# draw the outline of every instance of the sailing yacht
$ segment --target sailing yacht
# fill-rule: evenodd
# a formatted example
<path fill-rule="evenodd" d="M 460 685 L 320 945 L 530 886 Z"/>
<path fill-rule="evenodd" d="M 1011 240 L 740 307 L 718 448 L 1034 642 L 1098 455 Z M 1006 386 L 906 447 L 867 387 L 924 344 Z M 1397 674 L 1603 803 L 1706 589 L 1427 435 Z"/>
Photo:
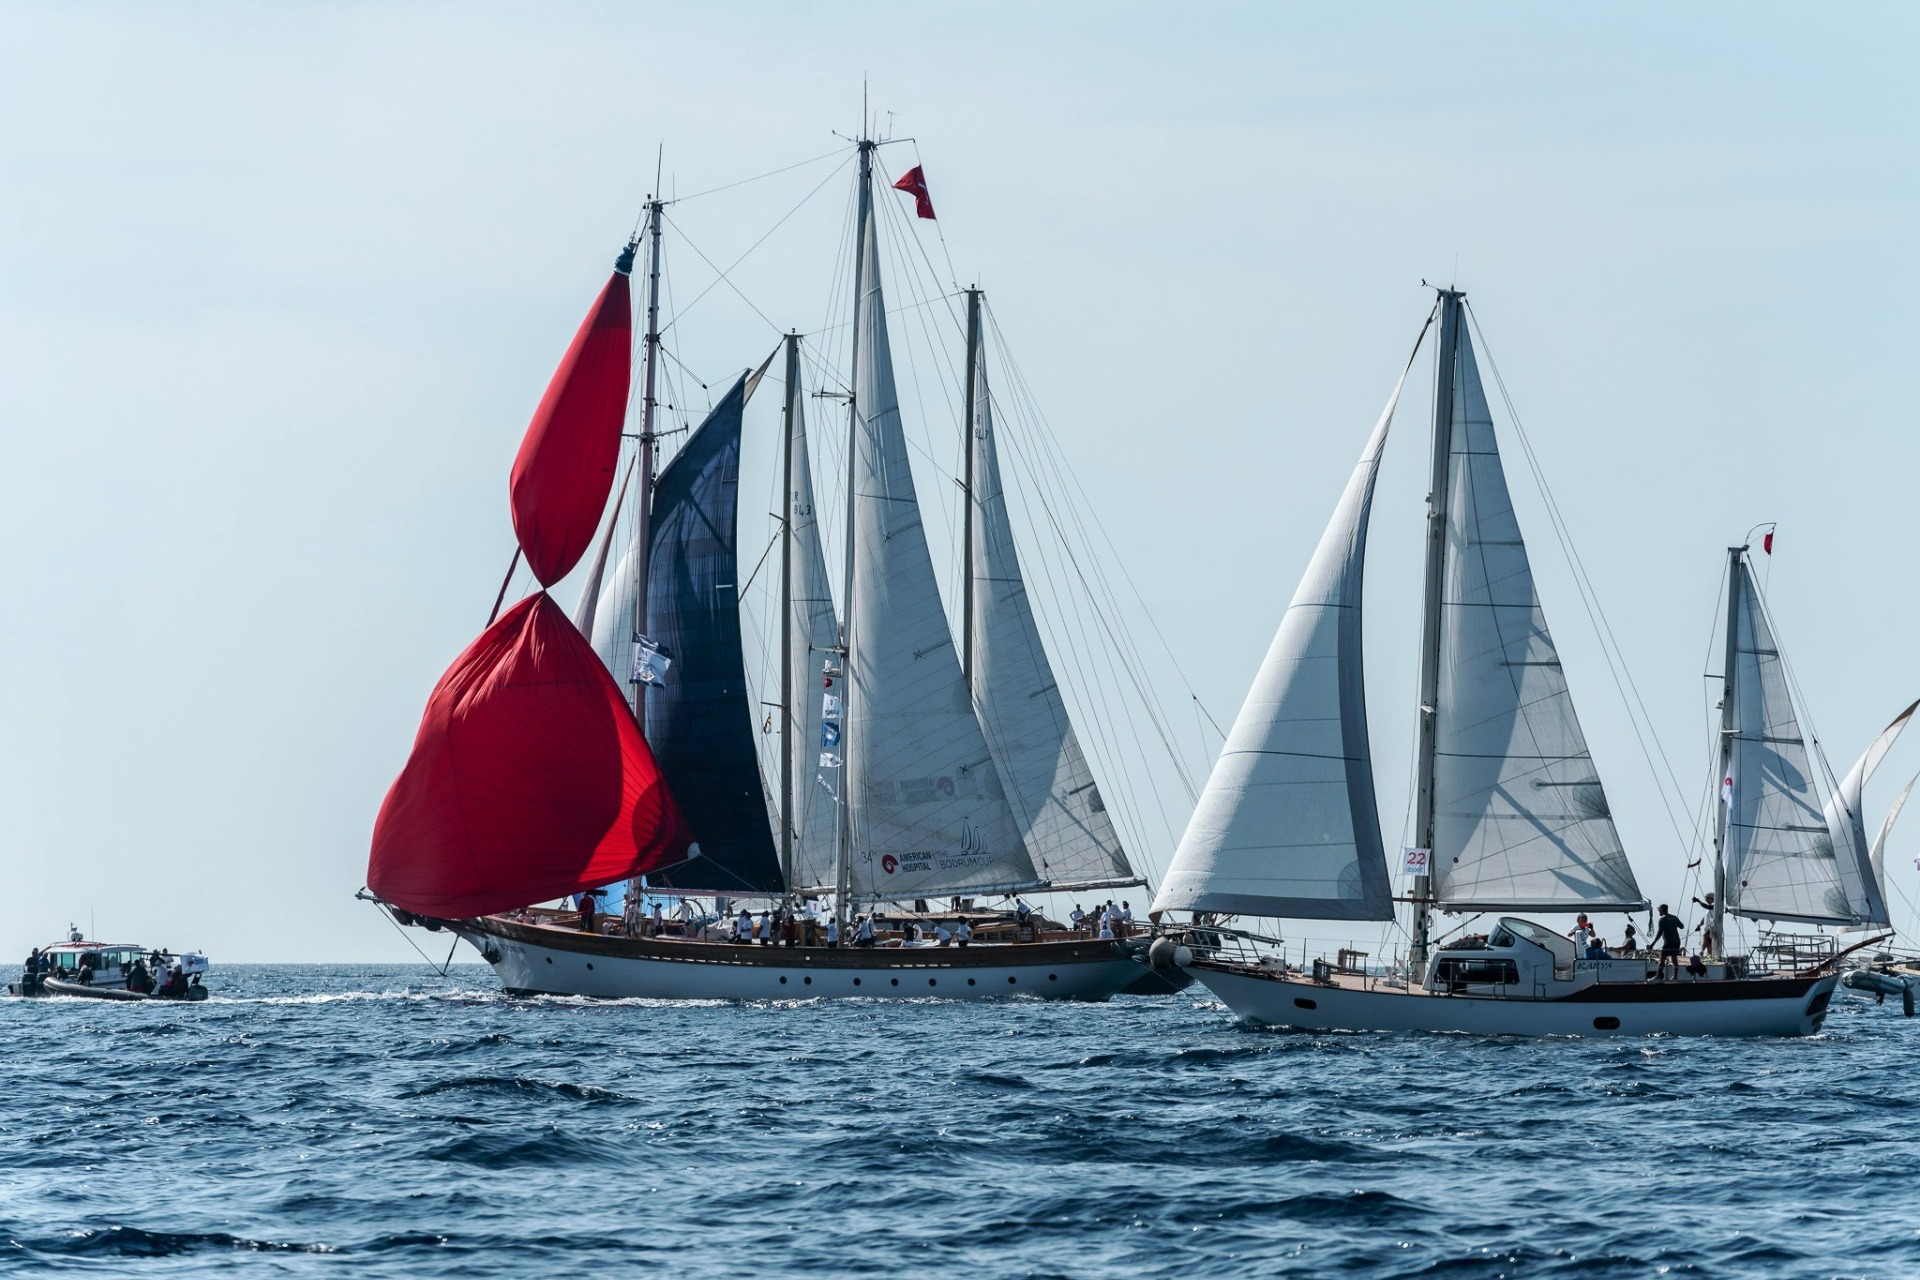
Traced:
<path fill-rule="evenodd" d="M 843 608 L 836 618 L 814 497 L 799 335 L 784 339 L 779 707 L 782 728 L 777 782 L 763 777 L 740 618 L 737 500 L 743 414 L 768 365 L 739 377 L 655 479 L 653 461 L 661 201 L 648 203 L 649 273 L 635 535 L 609 576 L 611 519 L 573 616 L 523 601 L 507 617 L 536 612 L 569 663 L 592 653 L 597 673 L 573 723 L 540 718 L 549 750 L 571 733 L 619 740 L 628 768 L 583 778 L 554 767 L 507 780 L 504 763 L 446 749 L 426 726 L 376 825 L 368 888 L 402 923 L 449 930 L 473 944 L 511 992 L 664 998 L 1023 996 L 1101 1000 L 1141 983 L 1167 985 L 1143 965 L 1144 940 L 1084 937 L 1047 927 L 1037 912 L 974 912 L 976 897 L 1143 885 L 1127 860 L 1053 678 L 1021 573 L 995 449 L 978 290 L 968 290 L 963 621 L 957 646 L 938 592 L 895 391 L 872 190 L 874 140 L 859 141 Z M 584 930 L 574 914 L 526 905 L 641 875 L 647 892 L 726 900 L 757 899 L 797 914 L 829 903 L 842 945 L 749 945 L 688 922 L 665 930 Z M 565 460 L 592 459 L 591 484 L 571 476 L 588 537 L 569 527 L 570 569 L 584 554 L 612 486 L 622 413 L 598 414 Z M 508 833 L 469 829 L 427 844 L 407 815 L 431 804 L 443 825 L 460 828 L 470 794 L 510 782 L 524 801 Z M 865 946 L 880 906 L 936 899 L 953 905 L 918 915 L 970 921 L 971 945 L 922 944 L 884 929 Z M 552 435 L 551 403 L 607 400 L 628 370 L 599 369 L 570 352 L 528 436 Z M 527 531 L 551 537 L 550 520 L 522 519 L 517 467 L 514 523 L 530 566 L 549 584 Z M 609 291 L 622 295 L 638 244 L 625 253 Z M 463 863 L 461 837 L 493 855 Z M 559 850 L 549 823 L 581 835 Z M 539 668 L 518 693 L 538 697 Z M 434 722 L 460 731 L 459 710 Z"/>
<path fill-rule="evenodd" d="M 1661 981 L 1646 958 L 1585 958 L 1568 936 L 1518 913 L 1643 910 L 1647 905 L 1622 846 L 1534 585 L 1458 290 L 1442 289 L 1414 350 L 1438 327 L 1420 657 L 1414 847 L 1405 858 L 1412 894 L 1393 895 L 1376 806 L 1362 662 L 1362 579 L 1375 479 L 1407 372 L 1403 370 L 1285 615 L 1154 901 L 1153 914 L 1194 913 L 1177 946 L 1161 946 L 1240 1016 L 1253 1022 L 1321 1029 L 1586 1036 L 1632 1034 L 1807 1035 L 1820 1029 L 1837 980 L 1830 957 L 1804 969 L 1765 970 L 1746 956 L 1711 956 L 1703 971 Z M 1777 651 L 1739 550 L 1733 554 L 1722 744 L 1728 766 L 1718 863 L 1718 907 L 1755 917 L 1837 923 L 1866 917 L 1872 908 L 1864 839 L 1857 841 L 1858 769 L 1823 815 L 1787 697 Z M 1396 973 L 1370 970 L 1354 950 L 1295 969 L 1271 936 L 1222 925 L 1226 917 L 1394 922 L 1397 900 L 1411 907 L 1409 962 Z M 1434 911 L 1492 916 L 1485 933 L 1435 940 Z"/>

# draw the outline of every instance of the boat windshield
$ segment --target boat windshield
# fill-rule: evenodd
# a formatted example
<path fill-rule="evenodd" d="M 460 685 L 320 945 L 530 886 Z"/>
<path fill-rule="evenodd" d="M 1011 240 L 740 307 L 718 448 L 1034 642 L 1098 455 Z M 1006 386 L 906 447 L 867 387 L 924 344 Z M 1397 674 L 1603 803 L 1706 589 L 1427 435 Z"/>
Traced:
<path fill-rule="evenodd" d="M 1500 919 L 1499 928 L 1517 937 L 1534 943 L 1550 951 L 1557 965 L 1571 965 L 1577 958 L 1577 951 L 1571 939 L 1531 922 L 1511 917 Z M 1494 942 L 1498 946 L 1498 931 Z"/>

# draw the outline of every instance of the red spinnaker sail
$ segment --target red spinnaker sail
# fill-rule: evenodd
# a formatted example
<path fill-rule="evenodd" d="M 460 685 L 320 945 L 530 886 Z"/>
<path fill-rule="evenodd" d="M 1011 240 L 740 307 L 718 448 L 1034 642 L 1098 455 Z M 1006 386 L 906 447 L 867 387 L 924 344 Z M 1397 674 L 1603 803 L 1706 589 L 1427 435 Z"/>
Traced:
<path fill-rule="evenodd" d="M 541 901 L 655 869 L 682 859 L 691 838 L 621 692 L 591 647 L 552 599 L 540 591 L 507 611 L 456 660 L 432 693 L 409 760 L 385 799 L 374 828 L 367 885 L 383 899 L 415 914 L 446 918 L 474 916 Z"/>
<path fill-rule="evenodd" d="M 542 585 L 553 586 L 573 568 L 589 546 L 606 505 L 616 467 L 630 379 L 632 324 L 628 276 L 617 271 L 602 291 L 556 371 L 526 433 L 512 469 L 510 487 L 513 525 L 529 566 Z"/>

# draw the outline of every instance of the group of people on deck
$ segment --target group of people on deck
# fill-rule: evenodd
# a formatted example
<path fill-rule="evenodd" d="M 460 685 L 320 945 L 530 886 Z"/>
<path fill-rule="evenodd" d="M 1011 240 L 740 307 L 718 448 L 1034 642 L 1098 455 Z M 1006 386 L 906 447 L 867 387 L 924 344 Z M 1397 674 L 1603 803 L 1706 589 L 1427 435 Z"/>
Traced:
<path fill-rule="evenodd" d="M 839 948 L 842 931 L 838 918 L 830 913 L 823 916 L 812 910 L 797 912 L 784 905 L 754 913 L 743 907 L 732 920 L 729 941 L 744 945 Z M 852 946 L 866 948 L 878 945 L 903 945 L 970 946 L 974 929 L 964 918 L 926 922 L 907 922 L 897 926 L 898 937 L 882 940 L 873 913 L 860 913 L 849 925 Z"/>
<path fill-rule="evenodd" d="M 1124 938 L 1131 932 L 1133 917 L 1129 902 L 1123 900 L 1117 907 L 1111 899 L 1102 904 L 1097 902 L 1092 913 L 1084 912 L 1079 904 L 1075 905 L 1069 918 L 1074 932 L 1077 936 L 1090 939 L 1107 939 Z"/>
<path fill-rule="evenodd" d="M 170 953 L 155 949 L 149 956 L 136 956 L 132 961 L 111 965 L 102 965 L 96 952 L 83 952 L 70 980 L 82 986 L 123 982 L 126 990 L 142 993 L 178 996 L 185 994 L 191 984 L 181 962 Z M 54 956 L 35 947 L 23 965 L 23 983 L 29 991 L 38 990 L 46 978 L 56 976 Z"/>
<path fill-rule="evenodd" d="M 1656 981 L 1679 977 L 1687 930 L 1683 921 L 1662 902 L 1653 926 L 1653 946 L 1641 951 L 1635 925 L 1630 920 L 1625 926 L 1621 945 L 1617 953 L 1608 948 L 1585 912 L 1579 913 L 1575 927 L 1570 934 L 1581 958 L 1591 960 L 1644 956 L 1657 959 Z M 1707 973 L 1705 958 L 1716 954 L 1717 939 L 1713 927 L 1714 893 L 1708 892 L 1704 899 L 1694 897 L 1693 904 L 1707 911 L 1707 917 L 1692 930 L 1700 935 L 1699 948 L 1690 956 L 1686 967 L 1691 976 L 1700 977 Z"/>

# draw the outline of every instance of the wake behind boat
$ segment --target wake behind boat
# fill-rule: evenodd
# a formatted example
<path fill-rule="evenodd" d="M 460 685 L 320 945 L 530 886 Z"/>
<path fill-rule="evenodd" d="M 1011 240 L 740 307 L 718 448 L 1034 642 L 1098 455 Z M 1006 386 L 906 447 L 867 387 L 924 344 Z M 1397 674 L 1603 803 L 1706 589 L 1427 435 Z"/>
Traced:
<path fill-rule="evenodd" d="M 978 902 L 1035 893 L 1114 893 L 1139 885 L 1061 695 L 1023 578 L 997 459 L 980 290 L 967 290 L 961 625 L 950 629 L 933 568 L 894 382 L 871 172 L 878 141 L 859 140 L 849 370 L 843 389 L 819 393 L 847 403 L 845 570 L 836 611 L 815 505 L 798 333 L 783 340 L 783 511 L 779 514 L 778 700 L 753 701 L 743 635 L 737 501 L 744 410 L 774 358 L 735 380 L 658 476 L 653 476 L 662 200 L 647 203 L 647 286 L 632 543 L 606 577 L 626 488 L 623 483 L 571 619 L 541 589 L 497 618 L 436 687 L 411 757 L 376 820 L 367 887 L 401 924 L 449 929 L 475 946 L 511 991 L 669 998 L 1036 996 L 1101 1000 L 1132 988 L 1174 990 L 1180 978 L 1148 970 L 1116 907 L 1117 929 L 1060 930 L 1022 906 L 977 917 L 966 938 L 919 946 L 898 905 L 912 903 L 931 931 L 956 931 Z M 641 249 L 635 239 L 564 359 L 520 449 L 511 492 L 520 559 L 550 588 L 586 556 L 613 491 L 633 346 L 628 279 Z M 713 898 L 715 917 L 743 899 L 767 903 L 793 927 L 825 910 L 814 945 L 746 946 L 691 928 L 574 929 L 534 904 L 626 879 L 629 892 Z M 900 186 L 931 217 L 918 168 Z M 778 757 L 761 752 L 778 719 Z"/>
<path fill-rule="evenodd" d="M 1885 921 L 1858 806 L 1865 778 L 1914 708 L 1895 721 L 1821 807 L 1772 628 L 1741 546 L 1730 550 L 1720 754 L 1723 771 L 1707 932 L 1683 967 L 1684 927 L 1663 905 L 1652 952 L 1615 957 L 1586 929 L 1583 943 L 1508 912 L 1641 911 L 1648 906 L 1628 862 L 1535 589 L 1467 327 L 1464 294 L 1444 288 L 1414 350 L 1438 323 L 1412 835 L 1406 866 L 1412 893 L 1394 897 L 1376 805 L 1366 711 L 1361 630 L 1363 567 L 1375 480 L 1406 372 L 1371 435 L 1219 758 L 1154 905 L 1154 919 L 1175 910 L 1194 913 L 1178 947 L 1158 942 L 1243 1019 L 1321 1029 L 1586 1036 L 1653 1033 L 1800 1036 L 1819 1031 L 1839 976 L 1832 946 L 1804 967 L 1764 963 L 1765 948 L 1740 956 L 1726 945 L 1725 916 L 1841 926 Z M 1394 922 L 1396 900 L 1411 907 L 1409 954 L 1382 972 L 1354 949 L 1296 970 L 1279 954 L 1275 937 L 1220 926 L 1229 917 Z M 1433 912 L 1494 915 L 1488 934 L 1435 946 Z"/>

